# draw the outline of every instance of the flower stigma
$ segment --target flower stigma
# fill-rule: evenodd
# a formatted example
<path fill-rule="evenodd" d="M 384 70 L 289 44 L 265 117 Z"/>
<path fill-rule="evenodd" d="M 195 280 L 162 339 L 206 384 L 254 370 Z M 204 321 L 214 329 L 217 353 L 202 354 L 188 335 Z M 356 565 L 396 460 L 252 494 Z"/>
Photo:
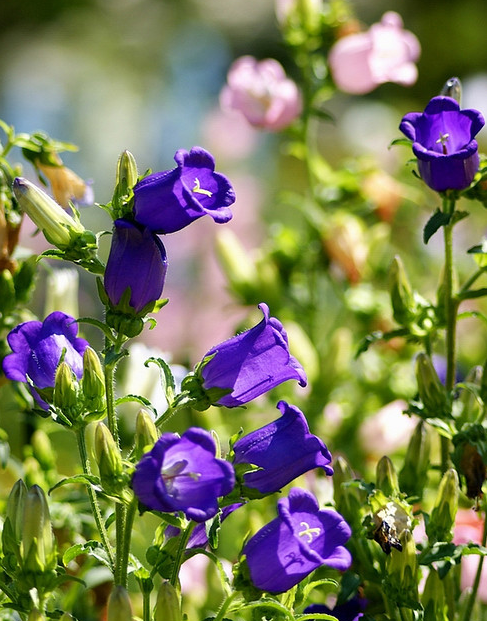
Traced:
<path fill-rule="evenodd" d="M 436 140 L 436 144 L 441 144 L 442 146 L 442 150 L 444 155 L 448 154 L 446 146 L 446 142 L 450 139 L 449 133 L 440 133 L 440 137 Z"/>
<path fill-rule="evenodd" d="M 319 536 L 321 532 L 321 529 L 317 527 L 313 528 L 311 528 L 307 522 L 302 521 L 300 524 L 305 529 L 298 533 L 298 537 L 307 536 L 308 538 L 308 543 L 311 543 L 313 541 L 313 537 L 314 535 Z"/>
<path fill-rule="evenodd" d="M 183 459 L 176 462 L 172 465 L 165 469 L 161 469 L 161 475 L 164 483 L 167 489 L 168 493 L 172 493 L 174 490 L 174 481 L 177 477 L 182 476 L 189 477 L 197 482 L 202 473 L 190 472 L 183 472 L 184 468 L 188 465 L 188 461 Z"/>
<path fill-rule="evenodd" d="M 200 182 L 197 176 L 194 180 L 194 187 L 192 188 L 192 192 L 206 195 L 206 196 L 210 197 L 212 196 L 212 192 L 203 188 L 200 187 Z"/>

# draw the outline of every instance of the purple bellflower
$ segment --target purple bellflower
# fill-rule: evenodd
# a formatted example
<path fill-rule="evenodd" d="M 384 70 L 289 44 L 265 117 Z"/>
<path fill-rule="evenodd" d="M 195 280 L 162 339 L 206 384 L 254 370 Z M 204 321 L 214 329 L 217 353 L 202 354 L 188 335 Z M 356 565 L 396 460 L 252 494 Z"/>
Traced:
<path fill-rule="evenodd" d="M 218 498 L 227 494 L 234 488 L 235 477 L 232 465 L 226 461 L 215 457 L 216 451 L 215 443 L 210 433 L 200 428 L 191 427 L 181 437 L 173 433 L 164 433 L 158 440 L 151 451 L 144 455 L 136 467 L 132 482 L 134 492 L 141 502 L 150 509 L 168 513 L 183 511 L 187 518 L 199 522 L 207 521 L 218 512 Z"/>
<path fill-rule="evenodd" d="M 79 380 L 83 374 L 83 353 L 89 345 L 85 339 L 77 337 L 78 325 L 73 317 L 56 310 L 42 321 L 30 321 L 20 324 L 8 334 L 7 340 L 13 352 L 5 357 L 3 363 L 3 370 L 7 378 L 28 384 L 30 391 L 40 406 L 47 411 L 48 405 L 35 389 L 54 388 L 56 371 L 62 357 L 69 366 Z"/>
<path fill-rule="evenodd" d="M 413 151 L 418 161 L 418 167 L 421 177 L 429 187 L 438 192 L 449 190 L 463 190 L 470 185 L 479 167 L 478 145 L 474 138 L 484 125 L 484 119 L 481 113 L 474 109 L 461 110 L 457 100 L 444 96 L 438 96 L 430 100 L 423 113 L 415 112 L 404 115 L 399 128 L 413 143 Z"/>
<path fill-rule="evenodd" d="M 249 569 L 252 583 L 260 590 L 272 593 L 279 593 L 289 590 L 317 568 L 324 565 L 340 570 L 347 570 L 351 564 L 351 554 L 344 546 L 351 535 L 351 529 L 340 514 L 331 509 L 319 509 L 317 500 L 310 492 L 297 488 L 292 488 L 287 498 L 281 498 L 277 503 L 278 517 L 266 525 L 249 540 L 243 549 Z"/>
<path fill-rule="evenodd" d="M 148 175 L 134 186 L 134 216 L 137 221 L 154 232 L 166 234 L 180 230 L 204 215 L 209 215 L 218 223 L 225 223 L 233 217 L 229 206 L 235 202 L 235 193 L 228 179 L 222 174 L 215 172 L 215 162 L 212 155 L 200 147 L 194 147 L 188 152 L 183 149 L 177 151 L 174 158 L 177 164 L 177 168 Z"/>
<path fill-rule="evenodd" d="M 304 610 L 304 614 L 319 613 L 329 614 L 335 617 L 340 621 L 357 621 L 364 616 L 363 611 L 367 603 L 365 599 L 356 596 L 343 604 L 336 605 L 333 609 L 331 609 L 324 605 L 320 604 L 313 604 L 309 606 Z"/>
<path fill-rule="evenodd" d="M 333 470 L 330 465 L 331 455 L 324 443 L 316 436 L 311 434 L 304 414 L 295 406 L 289 405 L 282 400 L 276 405 L 283 415 L 279 419 L 239 439 L 233 447 L 235 454 L 235 464 L 247 463 L 259 466 L 260 470 L 244 474 L 244 482 L 246 486 L 257 489 L 260 493 L 272 493 L 277 491 L 305 472 L 319 467 L 323 469 L 327 475 L 333 475 Z"/>
<path fill-rule="evenodd" d="M 138 314 L 146 305 L 159 299 L 163 289 L 167 268 L 167 260 L 165 248 L 160 239 L 148 229 L 124 219 L 119 219 L 114 222 L 114 226 L 111 246 L 104 277 L 104 286 L 110 301 L 114 307 L 119 303 L 125 290 L 130 286 L 130 294 L 129 306 Z"/>
<path fill-rule="evenodd" d="M 200 372 L 203 379 L 203 388 L 208 391 L 213 388 L 228 389 L 229 393 L 219 398 L 216 404 L 228 407 L 238 407 L 250 401 L 289 379 L 296 379 L 301 386 L 306 386 L 307 380 L 305 372 L 300 363 L 290 354 L 286 332 L 280 322 L 275 317 L 270 317 L 269 308 L 264 302 L 258 306 L 264 315 L 263 320 L 252 328 L 212 348 L 206 354 L 204 358 L 214 356 L 203 365 Z"/>

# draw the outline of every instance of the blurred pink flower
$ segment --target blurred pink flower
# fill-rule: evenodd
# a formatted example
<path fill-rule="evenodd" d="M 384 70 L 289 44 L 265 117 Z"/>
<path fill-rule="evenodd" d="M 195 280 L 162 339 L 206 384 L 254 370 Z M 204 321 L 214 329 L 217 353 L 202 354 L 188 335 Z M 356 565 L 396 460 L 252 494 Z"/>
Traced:
<path fill-rule="evenodd" d="M 480 514 L 470 509 L 459 509 L 457 513 L 454 530 L 453 542 L 457 545 L 471 542 L 481 544 L 482 540 L 484 524 Z M 477 555 L 467 555 L 462 557 L 461 566 L 461 586 L 462 590 L 472 587 L 477 570 L 480 557 Z M 487 565 L 484 561 L 481 577 L 477 594 L 478 599 L 484 603 L 487 603 Z"/>
<path fill-rule="evenodd" d="M 378 86 L 386 82 L 393 82 L 408 86 L 413 84 L 417 78 L 417 68 L 415 64 L 420 54 L 420 43 L 414 34 L 404 29 L 401 16 L 392 11 L 385 13 L 380 22 L 373 25 L 366 32 L 351 34 L 340 39 L 331 48 L 328 59 L 333 79 L 337 87 L 342 91 L 353 94 L 362 94 L 370 92 Z"/>
<path fill-rule="evenodd" d="M 403 412 L 408 407 L 404 400 L 398 399 L 386 405 L 363 422 L 359 430 L 359 438 L 364 449 L 371 455 L 378 457 L 390 454 L 399 449 L 406 446 L 417 423 L 417 418 L 406 416 Z"/>
<path fill-rule="evenodd" d="M 236 60 L 230 68 L 227 77 L 227 83 L 223 88 L 220 95 L 220 103 L 223 110 L 235 110 L 240 112 L 251 125 L 271 131 L 278 131 L 286 127 L 301 114 L 302 106 L 302 98 L 297 86 L 291 79 L 287 78 L 284 70 L 280 63 L 274 59 L 267 59 L 260 61 L 251 56 L 243 56 Z"/>

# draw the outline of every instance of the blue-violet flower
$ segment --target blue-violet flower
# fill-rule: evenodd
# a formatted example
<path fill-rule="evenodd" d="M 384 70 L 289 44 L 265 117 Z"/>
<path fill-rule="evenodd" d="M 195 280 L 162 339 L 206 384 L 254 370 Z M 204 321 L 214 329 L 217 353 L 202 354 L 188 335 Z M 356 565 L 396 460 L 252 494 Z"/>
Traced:
<path fill-rule="evenodd" d="M 62 356 L 65 363 L 69 365 L 79 380 L 83 374 L 83 353 L 89 345 L 85 339 L 77 337 L 78 325 L 73 317 L 59 311 L 55 311 L 46 317 L 44 321 L 30 321 L 20 324 L 8 334 L 7 340 L 13 352 L 5 357 L 3 363 L 3 370 L 7 378 L 16 381 L 27 383 L 32 394 L 40 406 L 44 409 L 48 410 L 48 405 L 40 396 L 35 388 L 41 389 L 54 387 L 56 371 Z"/>
<path fill-rule="evenodd" d="M 415 112 L 404 115 L 399 128 L 413 143 L 413 151 L 418 161 L 418 167 L 421 177 L 430 188 L 439 192 L 450 190 L 462 190 L 470 185 L 479 167 L 478 145 L 474 138 L 484 125 L 484 119 L 481 113 L 474 109 L 460 110 L 459 104 L 454 98 L 439 96 L 430 100 L 423 113 Z"/>
<path fill-rule="evenodd" d="M 367 603 L 365 599 L 356 596 L 342 604 L 338 604 L 332 610 L 325 605 L 319 604 L 313 604 L 307 607 L 303 612 L 304 614 L 321 613 L 331 615 L 335 617 L 340 621 L 357 621 L 365 616 L 363 612 Z"/>
<path fill-rule="evenodd" d="M 283 498 L 278 501 L 278 517 L 266 525 L 249 540 L 243 549 L 249 569 L 252 582 L 258 589 L 272 593 L 279 593 L 289 590 L 317 568 L 324 565 L 340 570 L 347 570 L 351 564 L 351 554 L 344 546 L 351 535 L 351 529 L 340 514 L 331 509 L 319 509 L 317 499 L 308 491 L 292 487 L 287 498 Z"/>
<path fill-rule="evenodd" d="M 234 488 L 235 477 L 232 465 L 226 461 L 215 457 L 216 451 L 215 443 L 210 433 L 200 428 L 191 427 L 181 437 L 173 433 L 164 433 L 158 440 L 151 451 L 144 455 L 136 467 L 132 482 L 133 489 L 140 501 L 150 509 L 163 512 L 184 512 L 187 518 L 198 522 L 202 522 L 214 516 L 218 510 L 218 498 L 227 494 Z"/>
<path fill-rule="evenodd" d="M 272 493 L 277 491 L 305 472 L 319 467 L 323 469 L 327 475 L 333 475 L 333 469 L 330 465 L 331 455 L 324 443 L 316 436 L 311 434 L 304 414 L 296 407 L 281 400 L 277 405 L 282 415 L 279 419 L 239 439 L 233 447 L 235 455 L 235 464 L 247 463 L 259 466 L 259 470 L 244 474 L 244 484 L 251 488 L 255 488 L 262 493 Z"/>
<path fill-rule="evenodd" d="M 290 354 L 286 333 L 280 321 L 270 315 L 268 306 L 262 302 L 259 306 L 264 316 L 263 320 L 252 328 L 212 348 L 206 354 L 204 358 L 214 356 L 200 369 L 203 380 L 203 388 L 207 390 L 215 388 L 232 390 L 229 394 L 220 397 L 216 403 L 228 407 L 237 407 L 250 401 L 289 379 L 296 379 L 302 387 L 307 383 L 306 374 L 300 363 Z"/>
<path fill-rule="evenodd" d="M 104 277 L 104 286 L 110 301 L 114 307 L 119 303 L 125 290 L 129 287 L 131 292 L 129 304 L 137 314 L 149 303 L 157 301 L 160 297 L 163 289 L 167 268 L 167 258 L 164 246 L 160 239 L 148 229 L 124 219 L 119 219 L 114 222 L 114 226 L 111 246 Z"/>
<path fill-rule="evenodd" d="M 177 168 L 148 175 L 134 186 L 134 214 L 136 221 L 157 233 L 172 233 L 185 227 L 195 220 L 205 215 L 209 215 L 218 223 L 225 223 L 233 217 L 229 206 L 235 202 L 235 193 L 229 181 L 223 174 L 215 172 L 215 162 L 213 156 L 201 147 L 194 147 L 188 152 L 183 149 L 177 151 L 174 158 L 177 164 Z"/>

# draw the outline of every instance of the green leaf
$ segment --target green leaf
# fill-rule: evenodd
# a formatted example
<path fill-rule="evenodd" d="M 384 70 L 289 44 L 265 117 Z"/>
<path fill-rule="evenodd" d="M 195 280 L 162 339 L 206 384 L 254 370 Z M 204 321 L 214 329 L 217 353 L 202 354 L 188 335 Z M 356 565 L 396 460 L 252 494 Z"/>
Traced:
<path fill-rule="evenodd" d="M 133 402 L 138 403 L 151 410 L 157 418 L 157 411 L 148 399 L 139 395 L 129 394 L 117 399 L 114 405 L 118 406 L 124 403 Z"/>
<path fill-rule="evenodd" d="M 50 488 L 49 493 L 50 494 L 56 489 L 67 484 L 79 484 L 90 485 L 98 489 L 100 485 L 100 478 L 94 475 L 80 474 L 69 477 L 63 479 Z"/>
<path fill-rule="evenodd" d="M 171 404 L 174 394 L 176 390 L 175 380 L 170 367 L 164 359 L 152 357 L 145 361 L 144 365 L 148 367 L 150 363 L 156 364 L 159 368 L 161 372 L 161 378 L 162 386 L 165 392 L 166 397 Z"/>
<path fill-rule="evenodd" d="M 438 208 L 431 217 L 426 224 L 424 228 L 423 235 L 423 240 L 426 245 L 430 238 L 443 226 L 449 224 L 451 217 L 450 215 L 443 212 Z"/>
<path fill-rule="evenodd" d="M 411 147 L 413 142 L 409 139 L 405 138 L 396 138 L 398 139 L 394 139 L 389 145 L 389 148 L 400 145 L 401 146 L 406 146 Z"/>
<path fill-rule="evenodd" d="M 109 568 L 112 569 L 105 551 L 101 543 L 95 540 L 90 540 L 82 544 L 76 544 L 67 549 L 64 554 L 62 560 L 65 566 L 72 560 L 78 556 L 84 554 L 91 556 Z"/>
<path fill-rule="evenodd" d="M 486 287 L 474 290 L 469 290 L 462 292 L 460 292 L 457 296 L 459 300 L 474 299 L 479 298 L 487 295 L 487 287 Z"/>

